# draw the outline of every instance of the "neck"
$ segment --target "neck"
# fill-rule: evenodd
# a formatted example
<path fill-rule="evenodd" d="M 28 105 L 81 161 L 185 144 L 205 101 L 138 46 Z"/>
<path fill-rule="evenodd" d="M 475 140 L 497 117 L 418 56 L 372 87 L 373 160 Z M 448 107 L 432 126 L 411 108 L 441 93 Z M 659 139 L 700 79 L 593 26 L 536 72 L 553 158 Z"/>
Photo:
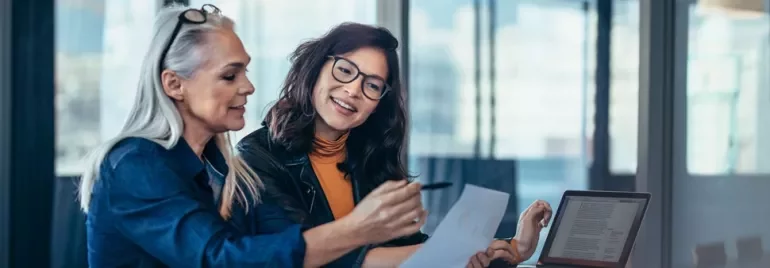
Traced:
<path fill-rule="evenodd" d="M 215 133 L 210 130 L 198 119 L 190 114 L 182 104 L 177 102 L 176 107 L 182 118 L 184 127 L 182 136 L 199 159 L 202 159 L 202 155 L 206 145 L 211 139 Z"/>
<path fill-rule="evenodd" d="M 185 126 L 182 136 L 194 152 L 198 157 L 200 159 L 202 159 L 202 154 L 205 147 L 214 135 L 214 134 L 209 131 L 204 130 L 204 129 Z"/>
<path fill-rule="evenodd" d="M 325 123 L 321 121 L 319 121 L 323 119 L 318 118 L 317 120 L 316 118 L 315 129 L 315 135 L 329 141 L 334 141 L 338 140 L 341 136 L 347 132 L 347 129 L 346 131 L 342 131 L 333 129 L 330 127 Z"/>

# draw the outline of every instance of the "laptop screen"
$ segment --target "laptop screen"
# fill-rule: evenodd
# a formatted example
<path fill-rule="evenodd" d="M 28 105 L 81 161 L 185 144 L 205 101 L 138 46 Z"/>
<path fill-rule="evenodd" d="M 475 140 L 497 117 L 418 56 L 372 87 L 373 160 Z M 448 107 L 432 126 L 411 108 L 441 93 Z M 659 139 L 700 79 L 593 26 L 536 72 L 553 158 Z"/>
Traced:
<path fill-rule="evenodd" d="M 643 197 L 585 196 L 573 196 L 565 195 L 556 219 L 554 223 L 555 230 L 551 230 L 546 246 L 548 247 L 541 259 L 545 263 L 553 263 L 579 265 L 597 267 L 617 267 L 620 262 L 625 262 L 638 230 L 648 199 Z"/>

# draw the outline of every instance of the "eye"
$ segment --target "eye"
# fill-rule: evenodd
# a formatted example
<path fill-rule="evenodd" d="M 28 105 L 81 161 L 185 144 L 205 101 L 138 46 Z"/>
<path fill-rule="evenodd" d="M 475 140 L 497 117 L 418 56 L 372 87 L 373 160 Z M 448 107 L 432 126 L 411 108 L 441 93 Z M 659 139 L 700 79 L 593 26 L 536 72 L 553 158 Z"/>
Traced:
<path fill-rule="evenodd" d="M 381 90 L 381 87 L 379 85 L 372 83 L 367 83 L 367 87 L 372 90 L 379 91 Z"/>
<path fill-rule="evenodd" d="M 352 74 L 352 70 L 349 69 L 344 67 L 338 67 L 336 68 L 345 74 Z"/>
<path fill-rule="evenodd" d="M 230 81 L 234 81 L 236 79 L 236 75 L 234 74 L 228 74 L 230 75 L 226 75 L 222 76 L 222 79 L 225 80 Z"/>

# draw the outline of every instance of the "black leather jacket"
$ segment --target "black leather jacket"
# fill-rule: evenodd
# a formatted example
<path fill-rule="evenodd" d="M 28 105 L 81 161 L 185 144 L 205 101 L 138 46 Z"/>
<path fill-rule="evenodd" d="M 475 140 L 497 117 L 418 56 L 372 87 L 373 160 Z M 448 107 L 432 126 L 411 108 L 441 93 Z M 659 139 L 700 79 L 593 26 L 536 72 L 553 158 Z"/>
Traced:
<path fill-rule="evenodd" d="M 307 228 L 315 227 L 333 221 L 334 217 L 325 195 L 313 170 L 306 153 L 290 153 L 281 146 L 272 142 L 269 138 L 269 132 L 267 128 L 263 127 L 243 138 L 236 147 L 240 154 L 246 162 L 257 174 L 265 184 L 265 192 L 263 196 L 263 202 L 274 202 L 284 209 L 293 219 L 302 224 Z M 367 252 L 373 245 L 369 245 L 354 250 L 324 267 L 360 267 Z M 355 205 L 378 185 L 369 185 L 366 181 L 355 177 L 351 178 Z M 425 234 L 419 232 L 412 235 L 388 242 L 379 246 L 402 246 L 422 243 L 429 237 Z"/>

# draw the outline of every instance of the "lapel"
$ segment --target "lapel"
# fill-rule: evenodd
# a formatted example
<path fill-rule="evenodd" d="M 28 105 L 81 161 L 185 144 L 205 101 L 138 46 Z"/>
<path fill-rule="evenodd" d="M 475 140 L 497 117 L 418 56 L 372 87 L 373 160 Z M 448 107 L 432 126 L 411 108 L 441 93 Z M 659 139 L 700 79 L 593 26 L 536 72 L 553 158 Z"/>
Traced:
<path fill-rule="evenodd" d="M 291 175 L 293 180 L 298 181 L 299 190 L 299 194 L 306 207 L 309 223 L 314 226 L 324 224 L 333 221 L 334 217 L 328 201 L 309 160 L 308 154 L 297 154 L 285 158 L 284 165 Z M 361 197 L 357 181 L 354 176 L 351 180 L 353 192 L 354 204 L 359 204 Z"/>

